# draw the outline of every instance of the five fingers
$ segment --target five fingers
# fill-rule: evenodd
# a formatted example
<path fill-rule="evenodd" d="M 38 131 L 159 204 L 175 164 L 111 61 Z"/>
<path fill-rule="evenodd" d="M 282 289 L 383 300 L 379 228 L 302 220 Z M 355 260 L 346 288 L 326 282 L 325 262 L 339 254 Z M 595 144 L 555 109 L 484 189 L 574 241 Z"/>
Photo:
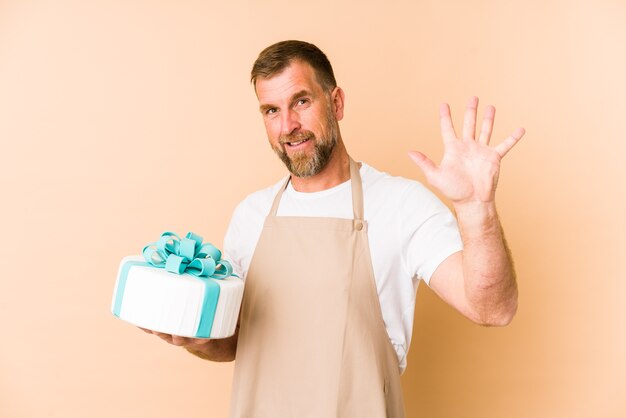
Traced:
<path fill-rule="evenodd" d="M 477 111 L 479 101 L 478 97 L 474 96 L 469 99 L 464 116 L 462 140 L 475 140 Z M 495 117 L 495 107 L 488 105 L 485 110 L 477 142 L 484 145 L 489 145 L 493 129 Z M 457 138 L 453 125 L 449 105 L 444 102 L 440 107 L 440 117 L 441 131 L 444 141 L 456 140 Z M 502 142 L 495 149 L 502 157 L 517 143 L 524 133 L 524 128 L 520 128 Z"/>

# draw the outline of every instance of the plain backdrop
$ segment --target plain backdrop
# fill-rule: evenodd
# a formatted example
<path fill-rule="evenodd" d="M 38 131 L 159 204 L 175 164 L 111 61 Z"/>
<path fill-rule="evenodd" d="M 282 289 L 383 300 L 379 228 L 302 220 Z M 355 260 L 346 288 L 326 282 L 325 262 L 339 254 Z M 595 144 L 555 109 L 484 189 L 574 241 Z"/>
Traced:
<path fill-rule="evenodd" d="M 286 171 L 269 148 L 248 73 L 260 49 L 282 39 L 312 41 L 328 54 L 346 96 L 346 116 L 340 126 L 350 154 L 386 172 L 423 181 L 423 176 L 405 153 L 417 148 L 438 161 L 443 150 L 438 130 L 438 105 L 448 101 L 459 127 L 464 106 L 471 94 L 497 107 L 494 144 L 522 125 L 528 134 L 504 160 L 497 197 L 498 208 L 517 267 L 520 292 L 519 312 L 509 328 L 481 328 L 464 319 L 422 284 L 418 293 L 414 332 L 403 385 L 408 417 L 459 418 L 626 417 L 625 256 L 624 128 L 626 5 L 623 0 L 569 1 L 250 1 L 1 1 L 0 6 L 0 228 L 0 417 L 226 417 L 233 365 L 206 362 L 114 318 L 109 310 L 117 266 L 123 255 L 135 254 L 165 231 L 194 231 L 220 247 L 234 206 L 248 193 L 276 182 Z"/>

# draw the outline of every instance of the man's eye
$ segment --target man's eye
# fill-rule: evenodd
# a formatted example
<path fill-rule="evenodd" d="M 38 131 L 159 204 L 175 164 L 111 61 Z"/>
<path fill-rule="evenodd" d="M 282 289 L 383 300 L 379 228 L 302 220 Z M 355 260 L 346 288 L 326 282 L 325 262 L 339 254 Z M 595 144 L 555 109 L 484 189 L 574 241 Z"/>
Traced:
<path fill-rule="evenodd" d="M 277 112 L 277 109 L 275 108 L 270 108 L 266 110 L 266 114 L 269 115 L 271 115 Z"/>
<path fill-rule="evenodd" d="M 308 101 L 308 99 L 306 99 L 302 98 L 304 99 L 299 99 L 297 102 L 298 105 L 302 105 L 307 103 Z"/>

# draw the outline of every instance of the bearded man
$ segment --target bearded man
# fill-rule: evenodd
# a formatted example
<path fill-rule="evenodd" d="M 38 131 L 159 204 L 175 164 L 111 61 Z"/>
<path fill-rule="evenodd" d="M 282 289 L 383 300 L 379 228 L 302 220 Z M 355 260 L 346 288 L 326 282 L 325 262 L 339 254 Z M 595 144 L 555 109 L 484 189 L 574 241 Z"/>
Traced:
<path fill-rule="evenodd" d="M 348 155 L 338 124 L 344 116 L 345 93 L 337 84 L 329 60 L 315 45 L 299 41 L 282 41 L 263 50 L 254 64 L 251 76 L 270 145 L 291 173 L 272 186 L 249 195 L 235 210 L 224 241 L 225 256 L 232 261 L 236 273 L 246 281 L 238 329 L 233 337 L 220 340 L 192 339 L 156 333 L 162 338 L 208 360 L 236 361 L 230 417 L 348 417 L 404 417 L 400 375 L 404 370 L 411 337 L 416 289 L 423 280 L 444 300 L 474 322 L 484 325 L 507 325 L 517 309 L 517 286 L 510 256 L 497 215 L 494 200 L 501 159 L 525 133 L 521 128 L 495 147 L 489 146 L 495 111 L 492 106 L 487 107 L 478 138 L 476 134 L 477 97 L 468 102 L 461 138 L 454 131 L 448 104 L 440 106 L 441 128 L 445 151 L 439 166 L 417 151 L 409 155 L 424 172 L 429 183 L 450 200 L 457 217 L 419 182 L 389 175 L 362 162 L 357 163 Z"/>

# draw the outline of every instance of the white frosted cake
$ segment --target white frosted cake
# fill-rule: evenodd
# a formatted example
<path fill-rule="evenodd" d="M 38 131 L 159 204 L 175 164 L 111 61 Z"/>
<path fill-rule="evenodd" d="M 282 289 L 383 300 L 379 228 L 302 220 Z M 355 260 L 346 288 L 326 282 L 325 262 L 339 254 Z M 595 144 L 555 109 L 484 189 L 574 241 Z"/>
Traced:
<path fill-rule="evenodd" d="M 173 335 L 197 338 L 226 338 L 234 334 L 242 300 L 244 284 L 241 279 L 228 273 L 225 278 L 200 277 L 191 274 L 170 272 L 164 268 L 158 268 L 148 262 L 144 248 L 144 256 L 129 256 L 122 259 L 119 268 L 111 308 L 113 314 L 123 320 L 140 327 Z"/>

